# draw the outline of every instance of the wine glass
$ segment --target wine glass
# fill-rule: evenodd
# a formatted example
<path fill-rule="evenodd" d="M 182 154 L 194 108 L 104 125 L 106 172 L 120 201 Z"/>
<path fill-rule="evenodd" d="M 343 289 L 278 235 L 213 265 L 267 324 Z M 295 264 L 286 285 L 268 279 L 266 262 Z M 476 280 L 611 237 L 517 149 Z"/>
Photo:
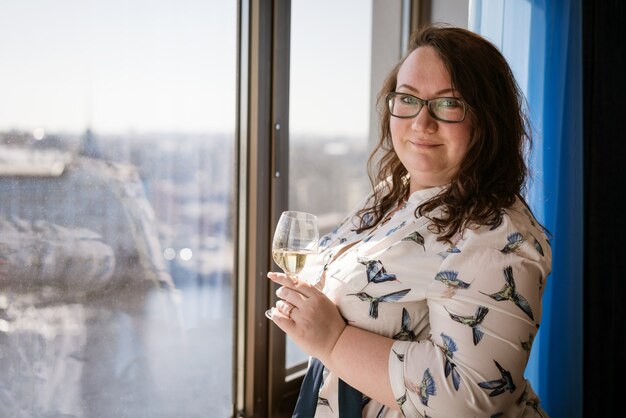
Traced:
<path fill-rule="evenodd" d="M 319 236 L 317 220 L 316 216 L 306 212 L 294 211 L 285 211 L 281 215 L 275 230 L 272 245 L 272 255 L 275 262 L 286 274 L 293 277 L 297 277 L 300 272 L 304 267 L 308 256 L 316 253 L 318 246 Z M 266 312 L 266 316 L 271 319 L 271 308 Z"/>

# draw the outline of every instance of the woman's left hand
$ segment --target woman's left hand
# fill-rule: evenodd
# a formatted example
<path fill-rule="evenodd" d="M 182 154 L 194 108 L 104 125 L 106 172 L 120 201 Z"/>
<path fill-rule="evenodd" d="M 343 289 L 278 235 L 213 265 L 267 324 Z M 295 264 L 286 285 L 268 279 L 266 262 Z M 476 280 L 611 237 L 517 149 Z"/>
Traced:
<path fill-rule="evenodd" d="M 281 273 L 269 272 L 267 277 L 281 286 L 275 293 L 280 299 L 272 310 L 272 319 L 274 323 L 293 339 L 296 344 L 304 351 L 310 355 L 317 358 L 324 364 L 324 360 L 329 358 L 333 348 L 346 326 L 346 323 L 335 304 L 325 295 L 315 287 L 302 280 Z"/>

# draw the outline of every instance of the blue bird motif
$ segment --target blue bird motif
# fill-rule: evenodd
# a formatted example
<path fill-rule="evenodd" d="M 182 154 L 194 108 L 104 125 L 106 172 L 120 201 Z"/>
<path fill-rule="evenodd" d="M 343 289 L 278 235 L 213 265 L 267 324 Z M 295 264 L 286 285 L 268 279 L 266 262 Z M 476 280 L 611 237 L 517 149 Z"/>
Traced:
<path fill-rule="evenodd" d="M 527 300 L 522 295 L 517 292 L 514 278 L 512 272 L 512 267 L 507 265 L 504 269 L 505 286 L 498 292 L 491 294 L 479 292 L 486 295 L 497 301 L 503 301 L 508 300 L 514 302 L 525 314 L 529 316 L 531 320 L 534 320 L 532 310 Z"/>
<path fill-rule="evenodd" d="M 529 353 L 530 353 L 532 345 L 533 339 L 534 341 L 534 336 L 533 334 L 529 334 L 529 337 L 527 341 L 521 341 L 520 339 L 520 343 L 523 349 Z"/>
<path fill-rule="evenodd" d="M 319 242 L 319 247 L 324 247 L 329 243 L 331 239 L 330 236 L 326 235 L 327 236 L 322 237 Z"/>
<path fill-rule="evenodd" d="M 381 283 L 389 281 L 398 281 L 394 274 L 387 273 L 381 261 L 377 260 L 372 260 L 368 261 L 362 260 L 356 260 L 360 263 L 366 265 L 366 271 L 368 283 Z"/>
<path fill-rule="evenodd" d="M 403 227 L 405 224 L 406 226 L 406 221 L 402 221 L 399 225 L 389 230 L 386 234 L 386 236 L 388 236 L 392 234 Z"/>
<path fill-rule="evenodd" d="M 449 314 L 452 320 L 471 327 L 472 331 L 473 341 L 474 345 L 477 345 L 481 340 L 484 334 L 484 333 L 479 327 L 489 310 L 487 307 L 482 306 L 478 306 L 475 315 L 471 316 L 463 316 L 451 313 L 445 308 Z"/>
<path fill-rule="evenodd" d="M 401 240 L 404 241 L 410 241 L 414 242 L 423 247 L 425 252 L 425 240 L 423 236 L 419 233 L 416 231 L 414 231 L 406 237 Z"/>
<path fill-rule="evenodd" d="M 363 224 L 368 227 L 372 226 L 372 225 L 374 218 L 372 214 L 373 213 L 368 212 L 363 215 L 362 220 Z"/>
<path fill-rule="evenodd" d="M 446 378 L 451 374 L 454 387 L 458 391 L 461 383 L 460 376 L 456 369 L 456 365 L 450 361 L 453 357 L 456 350 L 457 352 L 457 346 L 453 339 L 442 332 L 441 335 L 444 345 L 443 351 L 446 356 L 445 368 L 444 369 Z"/>
<path fill-rule="evenodd" d="M 406 308 L 403 308 L 402 313 L 402 317 L 401 328 L 400 332 L 399 332 L 392 337 L 394 340 L 407 341 L 415 341 L 417 337 L 415 333 L 410 329 L 410 316 Z"/>
<path fill-rule="evenodd" d="M 439 252 L 438 255 L 444 259 L 446 259 L 449 255 L 454 254 L 461 253 L 461 250 L 455 246 L 451 246 L 445 251 Z"/>
<path fill-rule="evenodd" d="M 479 382 L 478 384 L 481 388 L 493 390 L 489 394 L 490 398 L 491 397 L 497 396 L 503 393 L 507 390 L 511 393 L 515 392 L 516 386 L 513 381 L 511 374 L 506 370 L 494 359 L 494 362 L 499 370 L 502 378 L 484 382 Z"/>
<path fill-rule="evenodd" d="M 531 235 L 533 239 L 533 244 L 538 253 L 542 256 L 544 256 L 544 252 L 542 247 L 538 240 L 533 236 Z"/>
<path fill-rule="evenodd" d="M 532 407 L 537 412 L 539 412 L 539 407 L 540 403 L 538 399 L 534 399 L 526 401 L 525 405 L 528 406 Z"/>
<path fill-rule="evenodd" d="M 457 278 L 458 272 L 451 270 L 446 270 L 437 273 L 434 279 L 435 280 L 440 282 L 447 286 L 448 288 L 444 296 L 448 297 L 452 297 L 458 289 L 466 289 L 470 287 L 470 283 L 465 282 Z"/>
<path fill-rule="evenodd" d="M 361 301 L 365 301 L 370 303 L 369 312 L 369 317 L 374 319 L 378 319 L 378 309 L 379 303 L 384 302 L 392 302 L 400 300 L 403 297 L 410 292 L 411 288 L 398 291 L 378 297 L 371 296 L 365 292 L 361 292 L 354 294 L 349 294 L 346 296 L 354 296 L 358 297 Z"/>
<path fill-rule="evenodd" d="M 335 254 L 336 253 L 332 250 L 328 250 L 330 251 L 326 251 L 324 255 L 322 260 L 323 262 L 323 271 L 325 272 L 328 268 Z"/>
<path fill-rule="evenodd" d="M 420 400 L 423 405 L 428 406 L 429 396 L 436 396 L 436 389 L 435 382 L 428 368 L 427 368 L 424 373 L 422 380 L 419 385 L 410 381 L 405 378 L 405 385 L 408 390 L 412 392 L 417 394 Z"/>
<path fill-rule="evenodd" d="M 392 349 L 393 352 L 396 356 L 400 362 L 404 362 L 404 359 L 405 355 L 403 354 L 398 353 L 394 350 Z"/>
<path fill-rule="evenodd" d="M 522 234 L 518 232 L 514 232 L 507 236 L 508 243 L 499 251 L 504 254 L 508 254 L 516 251 L 522 244 L 525 240 Z"/>
<path fill-rule="evenodd" d="M 406 395 L 406 391 L 405 394 L 399 398 L 396 399 L 396 403 L 401 409 L 407 398 Z"/>

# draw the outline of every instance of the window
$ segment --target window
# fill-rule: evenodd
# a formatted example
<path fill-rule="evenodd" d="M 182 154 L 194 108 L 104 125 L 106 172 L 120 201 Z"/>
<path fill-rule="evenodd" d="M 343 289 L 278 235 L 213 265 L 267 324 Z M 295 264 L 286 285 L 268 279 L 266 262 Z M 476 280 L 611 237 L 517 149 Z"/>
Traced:
<path fill-rule="evenodd" d="M 0 74 L 0 321 L 0 416 L 152 417 L 165 416 L 230 416 L 232 408 L 234 219 L 237 3 L 213 0 L 182 2 L 137 0 L 96 2 L 32 0 L 3 3 L 0 14 L 0 53 L 5 63 Z"/>
<path fill-rule="evenodd" d="M 289 208 L 314 213 L 319 217 L 321 235 L 330 232 L 369 191 L 369 183 L 366 173 L 366 163 L 370 150 L 369 136 L 371 97 L 370 91 L 371 69 L 372 2 L 357 0 L 338 2 L 330 0 L 312 2 L 298 0 L 292 2 L 291 27 L 290 79 Z M 286 366 L 291 367 L 308 358 L 288 339 Z"/>

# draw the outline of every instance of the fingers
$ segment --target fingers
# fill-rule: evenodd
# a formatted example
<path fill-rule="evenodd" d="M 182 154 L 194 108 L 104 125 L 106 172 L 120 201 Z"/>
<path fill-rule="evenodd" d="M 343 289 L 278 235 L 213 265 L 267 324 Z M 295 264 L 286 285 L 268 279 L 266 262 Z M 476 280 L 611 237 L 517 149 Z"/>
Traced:
<path fill-rule="evenodd" d="M 293 306 L 297 307 L 301 307 L 308 298 L 299 292 L 297 291 L 283 286 L 278 289 L 275 293 L 277 297 Z"/>
<path fill-rule="evenodd" d="M 301 280 L 296 277 L 289 276 L 283 273 L 269 272 L 267 275 L 268 278 L 278 284 L 283 286 L 285 288 L 291 289 L 297 292 L 306 297 L 310 297 L 319 292 L 317 289 L 305 281 Z"/>
<path fill-rule="evenodd" d="M 295 305 L 289 303 L 283 300 L 279 300 L 276 304 L 276 309 L 282 313 L 285 317 L 291 318 L 291 315 L 294 309 L 296 308 Z"/>

